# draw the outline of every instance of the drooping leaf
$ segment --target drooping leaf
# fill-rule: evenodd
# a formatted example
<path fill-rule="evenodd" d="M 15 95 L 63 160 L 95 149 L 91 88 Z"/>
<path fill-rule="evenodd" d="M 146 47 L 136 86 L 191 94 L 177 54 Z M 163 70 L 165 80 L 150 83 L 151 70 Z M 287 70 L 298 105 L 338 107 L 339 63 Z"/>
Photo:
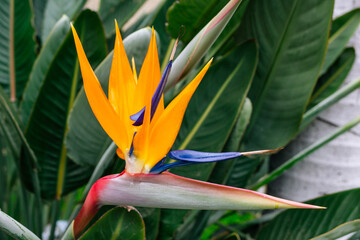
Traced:
<path fill-rule="evenodd" d="M 66 144 L 68 151 L 68 155 L 76 162 L 87 165 L 95 166 L 104 152 L 110 144 L 111 140 L 103 130 L 94 115 L 89 105 L 83 88 L 79 93 L 74 104 L 74 106 L 69 118 L 69 132 L 66 139 Z M 124 45 L 129 59 L 134 58 L 138 74 L 146 53 L 151 36 L 151 29 L 147 28 L 146 29 L 142 29 L 128 36 L 124 41 Z M 98 67 L 95 71 L 95 73 L 103 87 L 104 92 L 107 93 L 109 76 L 112 60 L 112 53 L 110 53 Z"/>
<path fill-rule="evenodd" d="M 297 210 L 285 211 L 277 216 L 275 219 L 261 229 L 256 239 L 262 240 L 263 239 L 269 240 L 276 239 L 291 239 L 296 240 L 309 239 L 329 231 L 339 225 L 343 223 L 357 219 L 360 217 L 360 207 L 358 203 L 360 196 L 360 188 L 346 191 L 325 196 L 309 201 L 310 204 L 319 204 L 328 208 L 320 211 L 316 210 Z"/>
<path fill-rule="evenodd" d="M 304 111 L 311 94 L 321 68 L 325 53 L 333 6 L 333 0 L 308 0 L 298 1 L 276 0 L 271 1 L 263 0 L 254 0 L 249 3 L 241 28 L 244 37 L 256 39 L 259 45 L 259 63 L 252 86 L 249 93 L 249 97 L 253 104 L 253 110 L 252 119 L 245 135 L 244 142 L 245 150 L 266 149 L 272 149 L 284 146 L 297 132 Z"/>
<path fill-rule="evenodd" d="M 315 119 L 318 114 L 331 106 L 335 103 L 349 94 L 360 87 L 360 79 L 356 79 L 358 80 L 353 81 L 339 89 L 328 97 L 307 111 L 305 113 L 303 116 L 303 120 L 299 128 L 299 131 L 301 131 L 310 123 Z"/>
<path fill-rule="evenodd" d="M 66 150 L 64 141 L 67 131 L 67 117 L 72 107 L 77 91 L 79 88 L 81 76 L 75 48 L 72 33 L 69 31 L 49 67 L 42 85 L 37 97 L 26 128 L 25 134 L 38 159 L 41 170 L 39 173 L 42 195 L 43 198 L 50 199 L 67 193 L 84 184 L 89 176 L 89 169 L 78 165 L 67 158 Z M 84 45 L 85 51 L 88 52 L 89 60 L 95 67 L 106 55 L 106 51 L 105 38 L 100 20 L 97 14 L 89 10 L 85 10 L 76 20 L 74 24 Z M 27 167 L 25 154 L 23 160 L 23 172 L 26 178 Z"/>
<path fill-rule="evenodd" d="M 356 231 L 360 231 L 360 219 L 358 219 L 356 220 L 350 221 L 340 225 L 329 231 L 316 237 L 311 239 L 312 240 L 322 240 L 337 239 L 351 233 Z"/>
<path fill-rule="evenodd" d="M 335 19 L 332 24 L 331 28 L 330 39 L 329 37 L 328 47 L 326 55 L 323 66 L 321 70 L 321 75 L 324 74 L 340 55 L 346 46 L 349 40 L 356 30 L 360 22 L 360 9 L 355 9 Z"/>
<path fill-rule="evenodd" d="M 0 19 L 1 23 L 0 42 L 0 84 L 9 95 L 11 95 L 11 101 L 15 101 L 17 99 L 21 99 L 22 94 L 30 73 L 32 65 L 35 59 L 35 52 L 34 31 L 31 23 L 33 15 L 29 0 L 4 0 L 0 2 Z M 9 93 L 12 85 L 14 86 L 12 95 Z"/>
<path fill-rule="evenodd" d="M 56 23 L 62 16 L 63 15 L 67 15 L 72 20 L 76 17 L 79 12 L 83 7 L 86 2 L 86 0 L 47 0 L 46 6 L 43 14 L 42 25 L 41 36 L 41 40 L 42 42 L 46 41 L 46 39 L 51 31 L 51 30 Z"/>
<path fill-rule="evenodd" d="M 28 82 L 24 91 L 24 94 L 20 109 L 21 109 L 21 117 L 24 124 L 26 125 L 34 103 L 39 93 L 39 91 L 46 76 L 48 70 L 50 66 L 59 47 L 67 35 L 70 28 L 70 21 L 68 17 L 64 15 L 55 25 L 50 34 L 47 40 L 44 44 L 42 49 L 39 55 L 34 63 Z"/>
<path fill-rule="evenodd" d="M 308 108 L 309 109 L 313 107 L 328 97 L 336 91 L 341 85 L 350 71 L 354 62 L 355 58 L 355 52 L 353 48 L 346 48 L 334 63 L 328 70 L 328 71 L 321 76 L 318 81 L 315 87 L 313 94 L 312 94 Z"/>
<path fill-rule="evenodd" d="M 252 189 L 256 190 L 272 181 L 278 177 L 298 162 L 302 160 L 331 141 L 345 133 L 360 123 L 360 116 L 355 118 L 339 128 L 315 142 L 298 153 L 279 166 L 270 173 L 265 175 L 256 182 L 251 188 Z"/>
<path fill-rule="evenodd" d="M 175 143 L 172 149 L 188 149 L 202 151 L 218 152 L 222 150 L 242 107 L 256 67 L 257 59 L 257 51 L 256 44 L 251 41 L 245 43 L 237 48 L 225 58 L 216 63 L 211 67 L 189 103 L 179 134 Z M 162 210 L 162 214 L 160 229 L 162 239 L 172 236 L 178 225 L 183 221 L 186 211 L 172 210 Z M 172 170 L 175 173 L 184 176 L 197 179 L 206 180 L 214 166 L 214 163 L 195 165 L 191 167 L 179 167 Z"/>
<path fill-rule="evenodd" d="M 100 2 L 99 14 L 104 26 L 106 36 L 109 37 L 115 33 L 114 23 L 114 19 L 116 19 L 120 29 L 133 15 L 144 2 L 145 0 L 104 0 Z"/>
<path fill-rule="evenodd" d="M 13 239 L 17 239 L 22 240 L 22 239 L 31 240 L 40 240 L 37 236 L 24 226 L 11 217 L 0 210 L 0 230 L 4 232 L 8 235 L 12 237 Z"/>
<path fill-rule="evenodd" d="M 93 225 L 86 231 L 80 239 L 83 240 L 88 240 L 92 239 L 96 240 L 101 239 L 115 239 L 138 240 L 145 240 L 145 230 L 144 223 L 140 214 L 136 209 L 114 208 L 106 213 Z"/>

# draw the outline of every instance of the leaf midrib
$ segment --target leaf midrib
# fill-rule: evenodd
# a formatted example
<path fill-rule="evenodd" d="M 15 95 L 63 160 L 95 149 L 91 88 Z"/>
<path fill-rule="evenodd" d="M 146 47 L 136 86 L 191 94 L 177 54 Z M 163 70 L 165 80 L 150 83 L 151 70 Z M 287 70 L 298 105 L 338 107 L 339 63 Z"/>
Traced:
<path fill-rule="evenodd" d="M 276 52 L 273 57 L 269 66 L 267 72 L 265 76 L 266 81 L 263 88 L 262 89 L 261 94 L 258 101 L 254 105 L 252 120 L 249 125 L 248 128 L 247 132 L 251 132 L 252 129 L 255 124 L 261 108 L 258 106 L 262 106 L 267 90 L 269 87 L 272 79 L 273 72 L 274 72 L 277 65 L 279 59 L 279 55 L 282 53 L 283 49 L 283 43 L 287 37 L 287 33 L 289 29 L 298 6 L 298 0 L 295 1 L 288 19 L 287 20 L 282 34 L 281 35 L 280 40 L 278 43 Z"/>

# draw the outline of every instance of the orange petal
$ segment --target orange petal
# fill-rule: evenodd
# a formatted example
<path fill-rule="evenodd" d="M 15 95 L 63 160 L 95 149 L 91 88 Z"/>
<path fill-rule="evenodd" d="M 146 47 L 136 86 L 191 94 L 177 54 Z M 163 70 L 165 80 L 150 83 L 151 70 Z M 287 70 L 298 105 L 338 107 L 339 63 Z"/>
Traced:
<path fill-rule="evenodd" d="M 135 91 L 135 83 L 134 76 L 131 69 L 125 50 L 119 30 L 118 26 L 115 20 L 116 36 L 114 48 L 113 59 L 110 75 L 109 84 L 109 100 L 116 112 L 119 114 L 120 118 L 124 119 L 126 125 L 130 125 L 129 114 L 134 97 Z"/>
<path fill-rule="evenodd" d="M 203 77 L 207 71 L 212 61 L 211 59 L 206 65 L 200 72 L 166 108 L 160 117 L 156 122 L 152 122 L 153 127 L 151 129 L 149 144 L 149 150 L 145 168 L 150 169 L 169 152 L 175 140 L 181 125 L 184 114 L 188 104 L 192 96 Z"/>
<path fill-rule="evenodd" d="M 94 114 L 105 131 L 115 143 L 123 152 L 130 147 L 128 137 L 126 133 L 126 128 L 106 97 L 99 82 L 92 69 L 89 63 L 82 46 L 79 38 L 73 26 L 71 26 L 78 55 L 81 71 L 83 78 L 84 85 L 84 89 L 90 105 Z"/>
<path fill-rule="evenodd" d="M 148 51 L 144 60 L 139 76 L 136 91 L 136 106 L 132 114 L 134 114 L 141 110 L 145 106 L 147 99 L 152 97 L 160 81 L 161 77 L 160 67 L 156 42 L 156 38 L 154 29 L 152 29 L 152 34 L 149 46 Z M 160 106 L 160 112 L 164 108 Z"/>

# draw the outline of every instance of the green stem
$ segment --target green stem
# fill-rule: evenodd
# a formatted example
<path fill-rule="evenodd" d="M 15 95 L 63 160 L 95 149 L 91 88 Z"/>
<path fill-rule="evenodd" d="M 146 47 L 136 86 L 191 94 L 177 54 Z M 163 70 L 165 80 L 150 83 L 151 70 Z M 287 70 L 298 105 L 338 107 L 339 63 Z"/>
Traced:
<path fill-rule="evenodd" d="M 268 174 L 264 176 L 252 186 L 251 185 L 250 189 L 256 190 L 260 188 L 261 186 L 265 185 L 279 176 L 295 164 L 320 148 L 334 139 L 339 136 L 346 132 L 355 126 L 360 123 L 360 116 L 359 116 L 329 135 L 321 139 L 315 143 L 311 145 L 287 161 L 269 174 Z"/>
<path fill-rule="evenodd" d="M 56 226 L 59 214 L 60 202 L 60 200 L 54 200 L 56 201 L 52 204 L 51 219 L 51 224 L 50 235 L 49 239 L 52 240 L 54 240 L 55 236 L 55 234 Z"/>
<path fill-rule="evenodd" d="M 355 90 L 360 87 L 360 79 L 356 81 L 354 81 L 338 90 L 333 94 L 325 99 L 315 106 L 306 112 L 303 116 L 303 120 L 300 127 L 299 128 L 299 132 L 303 131 L 303 129 L 309 125 L 316 117 L 319 113 L 331 106 L 335 103 Z"/>

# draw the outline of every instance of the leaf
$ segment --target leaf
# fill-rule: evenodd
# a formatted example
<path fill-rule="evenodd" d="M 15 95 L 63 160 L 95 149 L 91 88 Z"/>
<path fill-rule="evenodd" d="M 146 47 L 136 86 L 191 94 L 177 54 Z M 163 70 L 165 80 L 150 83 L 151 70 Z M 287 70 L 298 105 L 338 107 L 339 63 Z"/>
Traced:
<path fill-rule="evenodd" d="M 358 80 L 350 82 L 350 83 L 344 86 L 322 101 L 307 111 L 303 116 L 303 120 L 300 127 L 299 126 L 299 131 L 302 131 L 311 121 L 315 119 L 318 114 L 334 104 L 335 103 L 349 94 L 360 87 L 360 79 L 358 79 Z"/>
<path fill-rule="evenodd" d="M 280 214 L 272 221 L 261 229 L 256 239 L 260 240 L 263 239 L 269 240 L 276 239 L 288 239 L 297 240 L 308 239 L 319 235 L 329 231 L 339 225 L 343 223 L 357 219 L 360 217 L 360 207 L 358 203 L 360 198 L 360 188 L 350 190 L 329 195 L 312 200 L 307 203 L 312 204 L 317 204 L 328 208 L 325 210 L 297 210 L 285 211 Z"/>
<path fill-rule="evenodd" d="M 313 240 L 329 240 L 334 239 L 334 240 L 344 236 L 350 233 L 360 230 L 360 219 L 355 220 L 345 223 L 340 225 L 336 227 L 330 231 L 314 238 L 311 239 Z"/>
<path fill-rule="evenodd" d="M 129 20 L 140 7 L 144 2 L 146 0 L 108 0 L 100 2 L 99 14 L 104 26 L 106 37 L 109 37 L 115 34 L 114 21 L 116 18 L 119 28 L 120 28 Z"/>
<path fill-rule="evenodd" d="M 110 144 L 111 140 L 104 131 L 100 125 L 92 112 L 83 89 L 82 88 L 76 99 L 71 113 L 69 119 L 69 132 L 66 138 L 66 143 L 68 154 L 75 162 L 91 166 L 95 166 L 104 152 Z M 134 57 L 138 74 L 146 53 L 151 35 L 151 29 L 147 28 L 146 29 L 142 29 L 130 35 L 124 40 L 124 44 L 128 58 Z M 99 80 L 103 88 L 105 93 L 107 93 L 109 76 L 112 60 L 112 53 L 110 53 L 102 62 L 95 71 L 95 73 Z"/>
<path fill-rule="evenodd" d="M 0 230 L 1 230 L 10 236 L 14 239 L 29 240 L 41 240 L 37 236 L 24 226 L 22 225 L 14 219 L 9 216 L 0 210 Z"/>
<path fill-rule="evenodd" d="M 86 0 L 47 0 L 46 6 L 43 15 L 41 35 L 41 40 L 44 42 L 47 38 L 52 29 L 55 24 L 62 16 L 63 15 L 67 15 L 72 20 L 76 17 L 79 12 L 83 7 L 86 2 Z"/>
<path fill-rule="evenodd" d="M 135 209 L 118 208 L 114 208 L 106 213 L 93 225 L 86 231 L 80 239 L 82 240 L 93 239 L 121 239 L 132 240 L 145 239 L 145 230 L 144 223 L 139 212 Z"/>
<path fill-rule="evenodd" d="M 64 141 L 67 131 L 67 117 L 72 107 L 76 94 L 81 76 L 75 48 L 72 33 L 69 31 L 65 39 L 56 54 L 49 67 L 35 103 L 25 131 L 25 135 L 31 147 L 37 156 L 40 169 L 39 175 L 41 186 L 42 197 L 47 199 L 58 198 L 63 194 L 70 192 L 86 182 L 90 173 L 88 168 L 78 166 L 73 162 L 67 158 Z M 105 57 L 106 53 L 105 37 L 103 31 L 100 20 L 97 14 L 89 10 L 85 10 L 76 20 L 74 24 L 78 31 L 80 37 L 88 54 L 90 62 L 95 66 Z M 27 172 L 26 158 L 23 158 L 23 174 Z M 28 179 L 25 174 L 24 179 Z"/>
<path fill-rule="evenodd" d="M 311 94 L 319 73 L 325 53 L 328 34 L 333 8 L 333 0 L 310 0 L 298 1 L 276 0 L 271 1 L 263 0 L 254 0 L 249 3 L 241 28 L 242 34 L 248 38 L 255 38 L 259 45 L 259 63 L 249 95 L 253 105 L 253 115 L 244 139 L 244 147 L 246 151 L 257 149 L 273 149 L 281 147 L 288 143 L 295 135 L 300 124 L 302 116 Z"/>
<path fill-rule="evenodd" d="M 24 91 L 23 99 L 20 107 L 21 111 L 21 116 L 23 124 L 27 124 L 28 119 L 32 109 L 33 105 L 37 98 L 41 87 L 45 79 L 48 70 L 61 44 L 67 35 L 69 31 L 70 27 L 70 21 L 68 17 L 64 15 L 60 19 L 55 25 L 50 34 L 47 40 L 44 44 L 41 50 L 39 55 L 33 65 L 32 70 L 30 74 L 29 80 Z"/>
<path fill-rule="evenodd" d="M 272 181 L 282 174 L 287 170 L 300 161 L 325 145 L 339 136 L 347 132 L 354 127 L 360 123 L 360 116 L 359 116 L 339 128 L 335 131 L 325 136 L 309 146 L 304 149 L 272 171 L 271 173 L 265 175 L 254 184 L 251 187 L 251 189 L 256 190 Z"/>
<path fill-rule="evenodd" d="M 245 100 L 248 89 L 251 83 L 257 60 L 257 48 L 255 42 L 249 41 L 238 47 L 225 58 L 212 66 L 205 76 L 191 100 L 188 106 L 179 134 L 175 143 L 172 149 L 188 149 L 200 151 L 220 152 L 224 146 L 226 141 L 229 136 Z M 166 210 L 162 210 L 160 230 L 162 234 L 163 238 L 170 237 L 181 222 L 187 211 Z M 202 180 L 206 180 L 209 176 L 214 166 L 214 162 L 209 164 L 194 165 L 191 167 L 179 167 L 172 170 L 175 174 Z"/>
<path fill-rule="evenodd" d="M 328 47 L 326 55 L 323 66 L 321 70 L 321 75 L 324 74 L 340 55 L 346 46 L 349 40 L 356 30 L 360 22 L 360 9 L 355 9 L 335 19 L 332 24 L 330 36 L 328 44 Z"/>
<path fill-rule="evenodd" d="M 31 70 L 31 67 L 35 59 L 35 43 L 33 38 L 34 30 L 31 23 L 33 15 L 29 0 L 2 0 L 0 3 L 0 17 L 2 25 L 0 36 L 0 64 L 1 68 L 0 75 L 0 84 L 10 96 L 10 100 L 14 101 L 21 98 L 23 91 Z M 12 94 L 10 94 L 11 86 L 14 86 Z"/>
<path fill-rule="evenodd" d="M 341 85 L 344 81 L 351 69 L 353 65 L 355 58 L 355 50 L 352 48 L 346 48 L 342 53 L 335 62 L 328 70 L 328 71 L 321 76 L 318 81 L 312 94 L 308 108 L 309 109 L 313 107 L 334 93 Z"/>
<path fill-rule="evenodd" d="M 46 5 L 48 0 L 32 0 L 33 9 L 34 13 L 34 28 L 35 26 L 37 40 L 40 41 L 41 37 L 42 27 L 42 23 L 44 15 Z M 41 42 L 40 45 L 42 45 Z"/>

